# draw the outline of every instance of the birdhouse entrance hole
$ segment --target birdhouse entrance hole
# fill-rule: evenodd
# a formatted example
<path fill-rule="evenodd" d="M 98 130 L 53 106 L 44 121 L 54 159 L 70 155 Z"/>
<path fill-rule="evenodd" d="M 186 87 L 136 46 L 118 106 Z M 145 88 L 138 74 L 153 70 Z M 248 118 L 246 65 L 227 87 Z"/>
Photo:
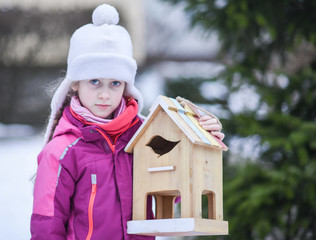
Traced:
<path fill-rule="evenodd" d="M 161 156 L 171 151 L 180 141 L 170 141 L 158 135 L 157 135 L 152 138 L 151 139 L 146 145 L 147 146 L 151 147 L 151 148 L 154 152 L 160 156 Z"/>
<path fill-rule="evenodd" d="M 177 207 L 179 205 L 175 203 L 177 202 L 177 201 L 180 196 L 180 192 L 178 191 L 172 191 L 172 194 L 171 192 L 159 193 L 149 193 L 148 196 L 152 196 L 152 198 L 153 210 L 155 219 L 161 219 L 180 218 L 181 216 L 181 209 Z"/>
<path fill-rule="evenodd" d="M 211 219 L 216 219 L 215 204 L 215 196 L 214 192 L 210 191 L 203 191 L 202 196 L 202 218 Z"/>

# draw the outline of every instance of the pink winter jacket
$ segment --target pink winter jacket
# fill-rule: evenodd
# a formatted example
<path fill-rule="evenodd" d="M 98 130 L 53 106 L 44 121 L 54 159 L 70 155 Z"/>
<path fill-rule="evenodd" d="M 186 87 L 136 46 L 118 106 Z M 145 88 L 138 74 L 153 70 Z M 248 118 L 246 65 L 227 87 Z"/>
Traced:
<path fill-rule="evenodd" d="M 154 239 L 150 237 L 127 234 L 127 221 L 131 220 L 132 214 L 132 170 L 133 160 L 132 155 L 124 152 L 124 148 L 141 124 L 140 118 L 135 117 L 134 121 L 139 121 L 117 138 L 115 145 L 115 151 L 113 152 L 105 139 L 100 133 L 96 126 L 87 126 L 74 118 L 66 107 L 64 114 L 55 130 L 53 139 L 46 145 L 38 157 L 38 167 L 34 193 L 33 213 L 31 219 L 31 229 L 32 239 L 48 239 L 52 240 L 63 239 L 109 239 L 113 240 Z M 149 199 L 148 204 L 148 218 L 152 218 L 151 203 Z"/>

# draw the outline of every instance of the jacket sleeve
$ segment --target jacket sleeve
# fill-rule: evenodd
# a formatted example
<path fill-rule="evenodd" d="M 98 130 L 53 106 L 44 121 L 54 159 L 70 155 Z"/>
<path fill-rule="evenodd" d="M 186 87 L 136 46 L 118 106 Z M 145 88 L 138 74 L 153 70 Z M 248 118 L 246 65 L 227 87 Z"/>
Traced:
<path fill-rule="evenodd" d="M 31 240 L 51 239 L 52 240 L 66 239 L 67 233 L 66 227 L 70 216 L 70 200 L 72 195 L 73 195 L 75 183 L 69 172 L 63 169 L 62 168 L 59 161 L 61 156 L 63 156 L 63 150 L 59 151 L 51 144 L 48 144 L 38 156 L 38 168 L 35 182 L 34 191 L 33 211 L 31 219 Z"/>

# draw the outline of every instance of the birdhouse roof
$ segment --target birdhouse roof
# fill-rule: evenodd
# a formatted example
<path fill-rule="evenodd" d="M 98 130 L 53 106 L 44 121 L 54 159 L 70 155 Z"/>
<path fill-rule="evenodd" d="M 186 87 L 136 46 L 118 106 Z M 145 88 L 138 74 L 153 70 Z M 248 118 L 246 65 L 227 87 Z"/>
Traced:
<path fill-rule="evenodd" d="M 138 130 L 134 135 L 125 148 L 125 152 L 133 152 L 133 149 L 138 140 L 150 125 L 152 121 L 162 108 L 169 117 L 182 131 L 191 141 L 193 144 L 197 144 L 216 149 L 227 151 L 228 149 L 227 147 L 221 140 L 214 136 L 209 132 L 205 130 L 200 126 L 196 116 L 193 110 L 188 106 L 182 106 L 176 99 L 163 96 L 159 96 L 154 103 L 150 109 L 150 112 L 144 122 Z"/>

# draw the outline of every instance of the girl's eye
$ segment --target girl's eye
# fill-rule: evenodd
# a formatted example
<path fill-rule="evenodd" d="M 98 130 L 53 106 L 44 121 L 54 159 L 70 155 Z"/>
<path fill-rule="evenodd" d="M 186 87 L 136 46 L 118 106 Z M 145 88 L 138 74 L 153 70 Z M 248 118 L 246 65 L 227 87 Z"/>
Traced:
<path fill-rule="evenodd" d="M 100 83 L 101 82 L 97 79 L 94 79 L 90 80 L 90 83 L 93 85 L 99 85 Z"/>
<path fill-rule="evenodd" d="M 111 81 L 111 85 L 115 87 L 117 87 L 121 85 L 121 82 L 117 81 L 113 81 L 112 83 Z"/>

